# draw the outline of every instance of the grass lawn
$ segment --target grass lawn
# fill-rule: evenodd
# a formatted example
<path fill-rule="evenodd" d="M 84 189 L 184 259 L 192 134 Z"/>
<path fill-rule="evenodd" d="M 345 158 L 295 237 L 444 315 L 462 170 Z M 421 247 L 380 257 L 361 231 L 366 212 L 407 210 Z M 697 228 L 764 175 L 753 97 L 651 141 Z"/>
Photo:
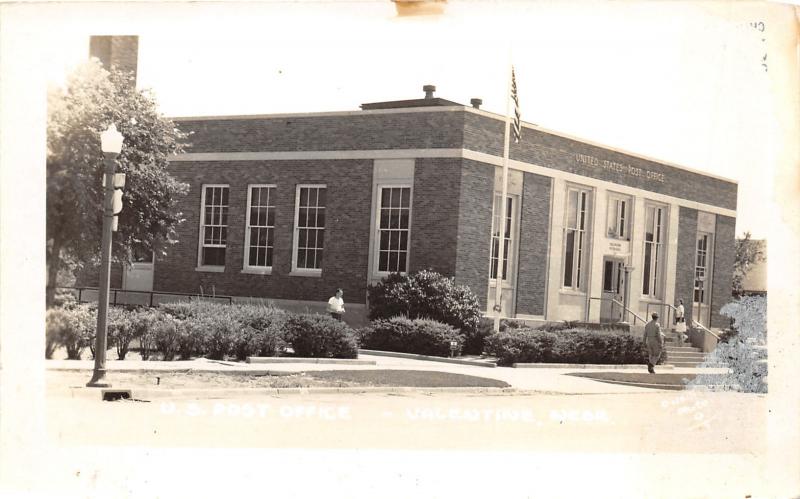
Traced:
<path fill-rule="evenodd" d="M 106 376 L 115 388 L 158 388 L 169 389 L 192 388 L 296 388 L 321 387 L 372 387 L 376 386 L 399 387 L 510 387 L 507 383 L 497 380 L 473 376 L 433 371 L 389 370 L 330 370 L 276 375 L 253 375 L 197 372 L 117 372 L 109 371 Z M 50 371 L 47 375 L 48 385 L 54 389 L 68 387 L 84 387 L 90 376 L 90 372 Z"/>

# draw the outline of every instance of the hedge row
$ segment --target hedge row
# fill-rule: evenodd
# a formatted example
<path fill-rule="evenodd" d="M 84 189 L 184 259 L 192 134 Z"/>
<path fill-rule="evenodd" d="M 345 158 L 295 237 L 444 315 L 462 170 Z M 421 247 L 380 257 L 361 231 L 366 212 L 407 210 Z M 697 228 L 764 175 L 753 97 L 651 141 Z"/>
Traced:
<path fill-rule="evenodd" d="M 450 356 L 451 342 L 456 341 L 456 352 L 460 352 L 465 345 L 465 337 L 454 327 L 437 321 L 426 319 L 409 319 L 405 317 L 395 317 L 390 319 L 373 321 L 370 325 L 359 330 L 360 343 L 364 348 L 378 350 L 439 356 Z"/>
<path fill-rule="evenodd" d="M 486 351 L 497 357 L 499 365 L 511 365 L 515 363 L 569 363 L 592 364 L 645 364 L 647 356 L 645 346 L 641 338 L 623 331 L 601 331 L 581 329 L 569 329 L 556 332 L 544 330 L 525 328 L 514 329 L 510 328 L 490 336 L 486 340 Z M 665 350 L 659 362 L 662 363 L 667 359 Z"/>
<path fill-rule="evenodd" d="M 108 328 L 108 344 L 115 347 L 120 361 L 124 359 L 133 340 L 139 340 L 141 357 L 146 360 L 158 353 L 163 360 L 186 359 L 200 356 L 220 360 L 230 357 L 242 360 L 249 356 L 272 356 L 287 355 L 286 348 L 291 347 L 294 356 L 356 358 L 358 345 L 356 333 L 344 323 L 326 316 L 306 314 L 291 314 L 264 304 L 241 304 L 225 305 L 200 301 L 164 304 L 156 309 L 128 310 L 114 307 L 109 309 Z M 46 328 L 47 344 L 46 357 L 50 359 L 57 345 L 65 347 L 69 359 L 79 359 L 86 346 L 93 350 L 96 324 L 96 306 L 92 304 L 72 304 L 47 311 Z"/>

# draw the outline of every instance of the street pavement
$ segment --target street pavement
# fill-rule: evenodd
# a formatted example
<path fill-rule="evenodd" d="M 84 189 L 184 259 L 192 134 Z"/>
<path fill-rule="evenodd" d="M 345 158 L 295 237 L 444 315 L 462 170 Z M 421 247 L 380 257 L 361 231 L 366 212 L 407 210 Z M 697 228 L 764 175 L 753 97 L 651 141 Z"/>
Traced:
<path fill-rule="evenodd" d="M 15 458 L 1 463 L 13 484 L 51 496 L 72 493 L 79 497 L 207 497 L 225 495 L 267 495 L 271 497 L 579 497 L 767 497 L 766 396 L 753 394 L 655 390 L 602 383 L 566 375 L 582 369 L 532 369 L 490 368 L 378 356 L 360 356 L 377 363 L 373 367 L 335 364 L 239 364 L 200 360 L 185 362 L 108 361 L 109 379 L 113 384 L 115 367 L 200 371 L 269 370 L 292 372 L 349 369 L 413 369 L 443 371 L 504 380 L 520 391 L 508 393 L 445 393 L 423 389 L 402 393 L 272 394 L 260 393 L 136 401 L 102 402 L 99 396 L 77 397 L 58 382 L 90 374 L 92 361 L 47 361 L 48 388 L 41 430 L 33 441 L 19 441 Z M 693 369 L 677 369 L 671 372 L 697 372 Z M 80 372 L 58 372 L 78 368 Z"/>
<path fill-rule="evenodd" d="M 127 370 L 143 369 L 155 371 L 164 370 L 190 370 L 200 372 L 214 372 L 239 371 L 285 373 L 304 372 L 318 370 L 359 370 L 392 369 L 437 371 L 485 377 L 505 381 L 516 390 L 561 394 L 636 393 L 643 393 L 653 391 L 653 389 L 603 383 L 589 379 L 569 376 L 571 372 L 621 372 L 616 369 L 549 368 L 521 369 L 506 367 L 498 367 L 494 368 L 456 364 L 450 364 L 442 362 L 361 354 L 359 360 L 375 361 L 375 365 L 297 363 L 253 364 L 203 359 L 170 362 L 156 361 L 127 360 L 123 361 L 107 360 L 108 380 L 113 384 L 115 369 L 123 368 Z M 72 361 L 68 360 L 48 360 L 47 365 L 48 370 L 77 369 L 88 371 L 93 368 L 93 362 L 89 360 Z M 703 372 L 725 372 L 725 369 L 675 368 L 667 372 L 678 374 L 689 374 Z M 646 373 L 646 366 L 639 369 L 626 369 L 630 373 Z"/>

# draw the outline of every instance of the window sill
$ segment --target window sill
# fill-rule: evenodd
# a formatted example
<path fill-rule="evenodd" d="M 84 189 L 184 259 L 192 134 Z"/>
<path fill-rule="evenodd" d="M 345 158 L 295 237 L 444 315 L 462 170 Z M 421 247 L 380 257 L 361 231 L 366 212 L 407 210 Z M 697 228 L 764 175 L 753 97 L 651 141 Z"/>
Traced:
<path fill-rule="evenodd" d="M 270 268 L 244 268 L 241 272 L 242 274 L 265 275 L 271 275 L 272 271 L 272 270 L 271 266 Z"/>
<path fill-rule="evenodd" d="M 559 291 L 560 294 L 576 296 L 585 296 L 586 292 L 574 290 L 561 288 Z"/>
<path fill-rule="evenodd" d="M 225 272 L 225 267 L 223 266 L 199 266 L 195 268 L 195 271 L 202 272 L 206 272 L 221 273 Z"/>
<path fill-rule="evenodd" d="M 294 270 L 287 275 L 291 276 L 304 277 L 321 277 L 323 271 L 319 270 L 312 270 Z"/>

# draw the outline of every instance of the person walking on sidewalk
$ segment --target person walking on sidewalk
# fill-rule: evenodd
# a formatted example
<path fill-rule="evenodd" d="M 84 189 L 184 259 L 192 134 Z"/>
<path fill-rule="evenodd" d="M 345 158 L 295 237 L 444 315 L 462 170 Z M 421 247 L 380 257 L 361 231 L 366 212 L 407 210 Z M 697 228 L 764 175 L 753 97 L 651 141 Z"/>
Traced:
<path fill-rule="evenodd" d="M 345 313 L 343 298 L 343 291 L 340 287 L 335 291 L 335 295 L 330 298 L 328 302 L 327 310 L 333 318 L 338 320 L 342 320 L 342 314 Z"/>
<path fill-rule="evenodd" d="M 652 320 L 645 325 L 643 339 L 647 350 L 648 358 L 648 373 L 655 373 L 654 367 L 657 363 L 661 355 L 664 345 L 665 337 L 661 330 L 658 321 L 659 315 L 655 312 L 651 314 Z"/>

